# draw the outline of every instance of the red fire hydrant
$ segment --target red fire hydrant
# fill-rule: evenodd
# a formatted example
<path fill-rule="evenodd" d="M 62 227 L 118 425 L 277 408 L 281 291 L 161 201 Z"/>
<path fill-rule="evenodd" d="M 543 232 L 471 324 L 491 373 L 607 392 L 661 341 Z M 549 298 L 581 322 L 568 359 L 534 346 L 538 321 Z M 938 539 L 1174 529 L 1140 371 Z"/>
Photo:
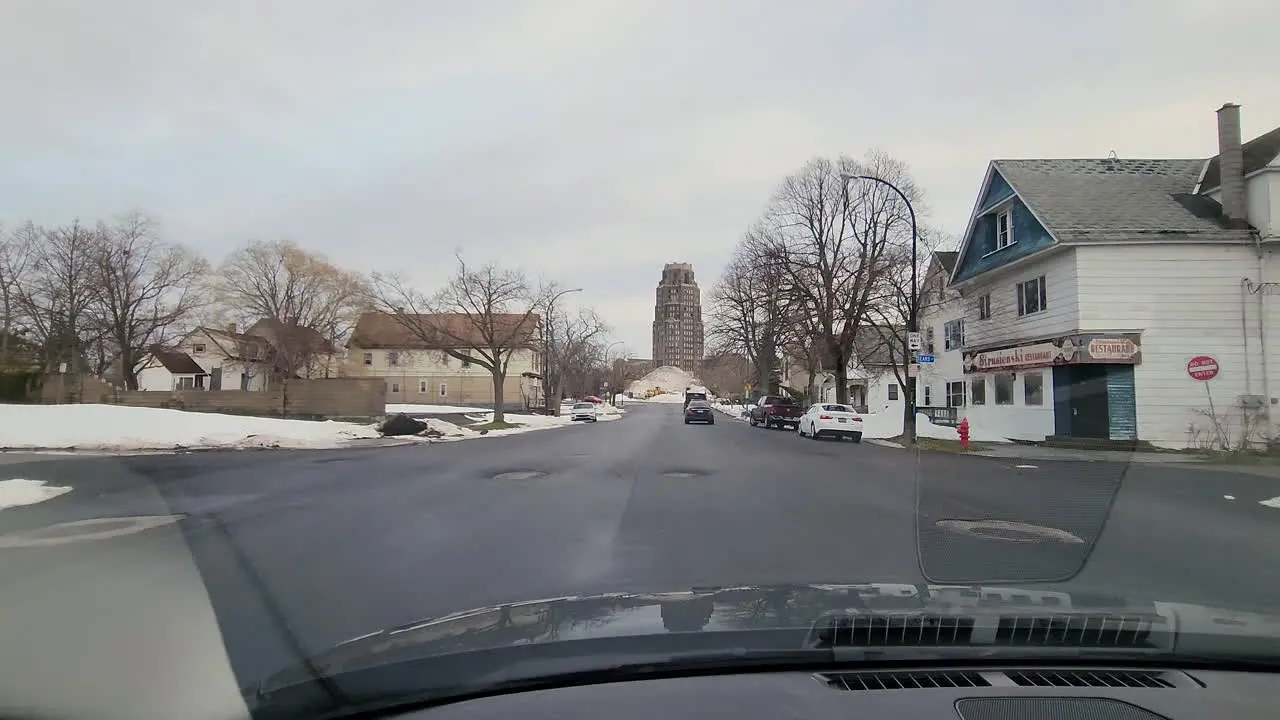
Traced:
<path fill-rule="evenodd" d="M 959 441 L 962 448 L 968 448 L 970 432 L 969 425 L 967 417 L 962 419 L 957 428 L 959 437 Z"/>

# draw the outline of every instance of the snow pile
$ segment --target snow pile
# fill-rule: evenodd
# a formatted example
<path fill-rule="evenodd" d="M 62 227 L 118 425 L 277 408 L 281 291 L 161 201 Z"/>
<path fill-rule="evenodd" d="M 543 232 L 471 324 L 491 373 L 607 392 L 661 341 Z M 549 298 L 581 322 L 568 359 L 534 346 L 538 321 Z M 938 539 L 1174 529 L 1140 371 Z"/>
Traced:
<path fill-rule="evenodd" d="M 487 412 L 489 408 L 477 407 L 416 404 L 387 403 L 384 410 L 388 416 L 401 413 L 408 414 L 446 414 L 469 413 L 482 413 Z"/>
<path fill-rule="evenodd" d="M 636 397 L 632 401 L 656 403 L 662 403 L 683 404 L 684 398 L 683 392 L 678 392 L 674 393 L 663 393 L 647 398 Z"/>
<path fill-rule="evenodd" d="M 663 366 L 653 370 L 642 378 L 634 381 L 628 387 L 628 391 L 637 398 L 643 399 L 647 395 L 656 389 L 663 393 L 682 393 L 690 386 L 701 384 L 699 380 L 685 371 L 673 366 Z"/>
<path fill-rule="evenodd" d="M 69 405 L 0 405 L 0 449 L 35 449 L 152 450 L 182 448 L 341 448 L 348 440 L 379 437 L 374 427 L 342 422 L 320 422 L 181 411 L 177 410 L 93 404 Z"/>
<path fill-rule="evenodd" d="M 31 505 L 55 498 L 73 490 L 68 486 L 50 486 L 44 481 L 21 479 L 0 480 L 0 509 Z"/>
<path fill-rule="evenodd" d="M 745 405 L 725 404 L 713 403 L 713 408 L 727 415 L 732 418 L 747 421 L 747 413 L 749 406 Z"/>

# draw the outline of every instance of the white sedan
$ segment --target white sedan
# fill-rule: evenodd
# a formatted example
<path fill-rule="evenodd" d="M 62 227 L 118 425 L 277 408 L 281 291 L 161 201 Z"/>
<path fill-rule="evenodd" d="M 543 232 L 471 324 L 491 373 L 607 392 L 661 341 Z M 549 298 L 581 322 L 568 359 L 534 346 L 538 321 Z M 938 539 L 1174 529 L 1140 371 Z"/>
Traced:
<path fill-rule="evenodd" d="M 800 419 L 797 426 L 797 431 L 802 437 L 806 436 L 815 440 L 825 437 L 849 438 L 856 442 L 861 442 L 863 430 L 863 420 L 850 406 L 831 403 L 813 404 Z"/>
<path fill-rule="evenodd" d="M 598 409 L 596 403 L 586 402 L 580 402 L 573 405 L 571 411 L 571 421 L 576 421 L 581 420 L 589 422 L 598 422 Z"/>

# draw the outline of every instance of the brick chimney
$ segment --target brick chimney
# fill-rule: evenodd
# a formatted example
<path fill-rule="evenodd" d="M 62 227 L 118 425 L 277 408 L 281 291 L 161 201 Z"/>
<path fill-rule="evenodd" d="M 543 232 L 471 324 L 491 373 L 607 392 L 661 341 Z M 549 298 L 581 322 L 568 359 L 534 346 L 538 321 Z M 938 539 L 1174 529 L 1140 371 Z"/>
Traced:
<path fill-rule="evenodd" d="M 1240 106 L 1233 103 L 1226 103 L 1217 112 L 1221 201 L 1224 213 L 1229 220 L 1243 224 L 1248 222 L 1247 213 L 1240 116 Z"/>
<path fill-rule="evenodd" d="M 237 332 L 237 323 L 228 323 L 225 327 L 226 332 L 231 335 L 235 335 Z"/>

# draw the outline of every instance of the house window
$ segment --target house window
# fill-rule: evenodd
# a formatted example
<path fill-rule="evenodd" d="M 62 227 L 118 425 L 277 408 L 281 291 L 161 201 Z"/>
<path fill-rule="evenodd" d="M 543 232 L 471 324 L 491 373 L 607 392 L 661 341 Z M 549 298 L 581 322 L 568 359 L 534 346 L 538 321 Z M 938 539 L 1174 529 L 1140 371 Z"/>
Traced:
<path fill-rule="evenodd" d="M 989 293 L 979 297 L 977 302 L 979 319 L 982 320 L 988 320 L 991 316 L 991 297 Z"/>
<path fill-rule="evenodd" d="M 464 368 L 469 368 L 472 363 L 471 359 L 469 357 L 461 360 L 461 366 Z"/>
<path fill-rule="evenodd" d="M 177 390 L 190 390 L 195 388 L 195 378 L 192 376 L 182 376 L 177 379 Z"/>
<path fill-rule="evenodd" d="M 447 397 L 448 394 L 447 389 L 447 383 L 441 382 L 438 387 L 438 393 L 440 397 Z"/>
<path fill-rule="evenodd" d="M 1016 242 L 1013 232 L 1012 213 L 1012 208 L 1000 213 L 996 216 L 997 237 L 996 250 L 1008 247 Z"/>
<path fill-rule="evenodd" d="M 963 407 L 965 403 L 964 381 L 953 381 L 947 383 L 947 407 Z"/>
<path fill-rule="evenodd" d="M 985 405 L 985 376 L 975 376 L 970 381 L 970 391 L 969 396 L 970 400 L 970 404 L 976 406 L 981 405 Z"/>
<path fill-rule="evenodd" d="M 928 384 L 923 387 L 923 405 L 927 407 L 931 405 L 931 388 Z"/>
<path fill-rule="evenodd" d="M 1038 406 L 1043 405 L 1044 400 L 1043 395 L 1043 373 L 1036 372 L 1023 374 L 1024 390 L 1024 404 L 1030 406 Z"/>
<path fill-rule="evenodd" d="M 926 328 L 925 336 L 924 349 L 926 353 L 931 354 L 934 352 L 935 344 L 934 327 Z"/>
<path fill-rule="evenodd" d="M 204 354 L 206 351 L 206 345 L 203 343 L 197 343 L 192 345 L 192 350 L 193 354 Z"/>
<path fill-rule="evenodd" d="M 363 364 L 366 366 L 373 366 L 373 352 L 364 352 L 363 355 Z"/>
<path fill-rule="evenodd" d="M 391 385 L 391 392 L 398 394 L 400 391 L 400 386 L 398 382 L 393 382 Z"/>
<path fill-rule="evenodd" d="M 1034 279 L 1018 283 L 1016 289 L 1019 317 L 1047 310 L 1047 304 L 1045 275 Z"/>
<path fill-rule="evenodd" d="M 428 384 L 426 380 L 420 380 L 418 392 L 421 394 L 426 394 L 428 391 L 427 386 Z"/>
<path fill-rule="evenodd" d="M 890 383 L 887 387 L 888 400 L 894 401 L 898 400 L 899 394 L 899 389 L 898 384 L 894 383 Z"/>
<path fill-rule="evenodd" d="M 1011 373 L 1001 373 L 993 376 L 995 387 L 995 404 L 1000 405 L 1012 405 L 1014 392 L 1014 375 Z"/>
<path fill-rule="evenodd" d="M 949 351 L 962 348 L 964 345 L 964 323 L 963 318 L 945 323 L 944 330 L 945 349 Z"/>
<path fill-rule="evenodd" d="M 386 357 L 387 365 L 391 367 L 395 367 L 399 365 L 399 352 L 395 351 L 388 352 Z"/>

